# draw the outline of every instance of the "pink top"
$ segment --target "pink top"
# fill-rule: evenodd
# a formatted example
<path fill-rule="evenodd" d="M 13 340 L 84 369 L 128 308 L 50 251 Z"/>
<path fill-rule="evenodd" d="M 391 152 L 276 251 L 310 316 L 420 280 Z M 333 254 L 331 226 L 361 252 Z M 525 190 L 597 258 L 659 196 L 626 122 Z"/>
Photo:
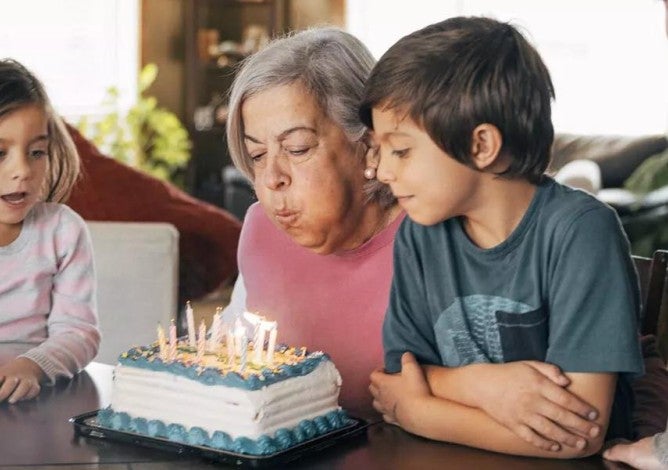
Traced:
<path fill-rule="evenodd" d="M 52 383 L 58 376 L 70 377 L 88 364 L 97 353 L 100 337 L 97 327 L 97 320 L 95 296 L 95 280 L 89 232 L 81 217 L 65 205 L 53 203 L 39 203 L 29 213 L 24 221 L 19 237 L 8 245 L 0 248 L 0 344 L 9 343 L 18 352 L 37 363 Z"/>
<path fill-rule="evenodd" d="M 238 256 L 240 271 L 247 291 L 246 308 L 278 323 L 278 342 L 296 346 L 305 346 L 310 350 L 321 350 L 330 355 L 343 377 L 341 404 L 345 409 L 364 414 L 371 410 L 371 397 L 368 389 L 370 372 L 383 364 L 381 328 L 388 302 L 391 279 L 394 236 L 405 215 L 400 215 L 390 225 L 359 248 L 340 254 L 318 255 L 296 244 L 269 220 L 260 205 L 256 203 L 250 208 L 245 217 L 240 238 Z"/>

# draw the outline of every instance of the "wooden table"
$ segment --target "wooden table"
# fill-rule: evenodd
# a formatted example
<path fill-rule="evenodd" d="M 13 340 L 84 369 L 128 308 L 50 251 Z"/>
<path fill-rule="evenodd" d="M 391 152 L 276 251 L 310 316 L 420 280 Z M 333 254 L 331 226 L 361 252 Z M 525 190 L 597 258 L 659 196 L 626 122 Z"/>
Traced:
<path fill-rule="evenodd" d="M 179 468 L 200 469 L 222 468 L 220 464 L 182 457 L 163 451 L 96 439 L 76 436 L 68 418 L 109 405 L 113 367 L 93 362 L 73 380 L 60 383 L 53 387 L 45 387 L 37 400 L 12 405 L 0 403 L 0 469 L 58 470 L 62 467 L 113 470 L 175 469 Z M 571 461 L 561 461 L 512 457 L 460 446 L 435 442 L 413 436 L 395 427 L 380 422 L 368 427 L 366 431 L 321 451 L 307 455 L 289 465 L 290 469 L 428 469 L 432 468 L 463 469 L 500 469 L 509 468 L 515 470 L 544 469 L 585 469 L 620 468 L 605 465 L 600 457 Z"/>

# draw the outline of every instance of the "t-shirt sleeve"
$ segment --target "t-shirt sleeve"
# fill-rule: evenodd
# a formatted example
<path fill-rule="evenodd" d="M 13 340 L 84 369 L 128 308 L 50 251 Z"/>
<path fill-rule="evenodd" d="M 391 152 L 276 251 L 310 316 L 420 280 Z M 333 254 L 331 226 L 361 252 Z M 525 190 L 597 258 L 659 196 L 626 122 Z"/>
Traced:
<path fill-rule="evenodd" d="M 421 364 L 440 364 L 440 357 L 435 348 L 435 339 L 425 291 L 419 249 L 411 234 L 412 221 L 405 219 L 397 234 L 394 247 L 394 273 L 391 285 L 389 304 L 383 326 L 383 339 L 385 366 L 386 372 L 395 373 L 401 371 L 401 357 L 404 352 L 412 352 Z"/>
<path fill-rule="evenodd" d="M 548 276 L 550 299 L 550 317 L 549 340 L 546 361 L 558 365 L 566 372 L 611 372 L 642 373 L 643 366 L 638 334 L 639 300 L 639 287 L 636 272 L 630 254 L 628 242 L 622 230 L 619 220 L 613 210 L 601 204 L 584 210 L 565 225 L 562 232 L 556 232 L 556 250 L 551 254 L 550 269 Z"/>

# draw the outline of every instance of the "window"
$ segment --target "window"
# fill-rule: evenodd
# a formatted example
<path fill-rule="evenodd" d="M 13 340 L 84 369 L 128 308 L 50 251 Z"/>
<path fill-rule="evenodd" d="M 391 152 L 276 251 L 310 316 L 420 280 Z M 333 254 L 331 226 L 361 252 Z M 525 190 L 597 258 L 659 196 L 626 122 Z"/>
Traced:
<path fill-rule="evenodd" d="M 399 38 L 419 28 L 451 16 L 464 15 L 485 15 L 520 26 L 527 37 L 538 49 L 550 70 L 556 91 L 556 100 L 553 107 L 553 121 L 557 132 L 633 135 L 667 132 L 668 128 L 668 42 L 664 28 L 664 2 L 657 0 L 508 0 L 413 0 L 409 2 L 390 2 L 383 0 L 347 0 L 347 29 L 368 45 L 377 58 Z"/>
<path fill-rule="evenodd" d="M 15 2 L 3 14 L 3 26 L 0 30 L 0 48 L 2 56 L 18 60 L 38 76 L 44 84 L 56 110 L 73 123 L 82 115 L 98 115 L 104 111 L 101 106 L 107 87 L 114 86 L 120 90 L 120 107 L 129 107 L 135 99 L 137 88 L 139 24 L 138 0 L 24 0 Z"/>

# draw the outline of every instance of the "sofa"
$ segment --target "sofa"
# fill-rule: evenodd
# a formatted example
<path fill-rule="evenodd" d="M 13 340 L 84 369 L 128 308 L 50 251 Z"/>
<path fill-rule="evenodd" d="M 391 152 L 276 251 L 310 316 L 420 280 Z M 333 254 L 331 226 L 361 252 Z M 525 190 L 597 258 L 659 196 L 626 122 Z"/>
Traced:
<path fill-rule="evenodd" d="M 129 167 L 103 154 L 74 128 L 67 126 L 81 158 L 82 174 L 66 203 L 81 215 L 89 224 L 98 279 L 98 304 L 102 341 L 97 360 L 113 363 L 119 352 L 134 344 L 142 344 L 154 340 L 158 320 L 166 327 L 171 319 L 176 319 L 179 332 L 185 331 L 181 312 L 186 301 L 205 297 L 232 283 L 237 273 L 236 253 L 241 226 L 240 221 L 227 211 L 195 199 L 172 185 Z"/>

